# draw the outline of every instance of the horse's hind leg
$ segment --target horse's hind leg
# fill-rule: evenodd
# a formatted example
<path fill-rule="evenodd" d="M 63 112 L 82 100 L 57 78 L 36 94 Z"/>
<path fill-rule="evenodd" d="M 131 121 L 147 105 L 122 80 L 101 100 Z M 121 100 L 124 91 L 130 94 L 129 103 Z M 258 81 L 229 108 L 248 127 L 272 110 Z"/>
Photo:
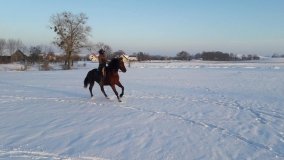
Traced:
<path fill-rule="evenodd" d="M 118 93 L 115 87 L 115 85 L 111 85 L 111 87 L 117 97 L 118 101 L 121 102 L 120 97 L 119 98 Z"/>
<path fill-rule="evenodd" d="M 94 82 L 91 82 L 89 86 L 89 90 L 90 92 L 92 98 L 93 96 L 92 89 L 94 85 Z"/>
<path fill-rule="evenodd" d="M 119 82 L 116 84 L 122 89 L 122 93 L 121 91 L 120 97 L 123 97 L 124 93 L 124 86 Z"/>

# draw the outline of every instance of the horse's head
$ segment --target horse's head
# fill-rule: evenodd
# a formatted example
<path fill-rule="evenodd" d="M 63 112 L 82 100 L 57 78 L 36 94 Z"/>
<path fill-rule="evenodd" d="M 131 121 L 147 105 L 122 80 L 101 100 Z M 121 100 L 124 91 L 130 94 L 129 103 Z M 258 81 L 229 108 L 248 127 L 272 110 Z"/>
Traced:
<path fill-rule="evenodd" d="M 126 72 L 126 70 L 123 60 L 123 58 L 121 57 L 117 58 L 113 58 L 108 65 L 108 68 L 118 70 L 119 68 L 122 72 Z"/>
<path fill-rule="evenodd" d="M 118 58 L 119 62 L 119 68 L 122 72 L 126 72 L 127 70 L 124 64 L 123 59 L 124 58 L 120 57 Z"/>

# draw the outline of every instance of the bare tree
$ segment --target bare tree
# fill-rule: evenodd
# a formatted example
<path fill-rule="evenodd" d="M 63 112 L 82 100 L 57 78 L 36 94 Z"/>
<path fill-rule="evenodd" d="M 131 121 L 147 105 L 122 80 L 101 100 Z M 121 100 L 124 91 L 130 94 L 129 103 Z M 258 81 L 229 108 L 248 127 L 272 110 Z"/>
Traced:
<path fill-rule="evenodd" d="M 24 45 L 21 40 L 19 40 L 9 39 L 6 44 L 8 50 L 11 56 L 16 50 L 24 48 Z"/>
<path fill-rule="evenodd" d="M 5 61 L 2 56 L 4 55 L 4 53 L 6 45 L 6 40 L 4 39 L 0 39 L 0 63 L 2 63 L 2 61 Z"/>
<path fill-rule="evenodd" d="M 150 55 L 147 53 L 141 52 L 137 52 L 139 53 L 133 53 L 133 55 L 137 57 L 138 61 L 143 61 L 150 60 Z"/>
<path fill-rule="evenodd" d="M 112 52 L 112 48 L 108 45 L 103 43 L 104 42 L 97 42 L 99 43 L 95 44 L 95 48 L 98 52 L 100 49 L 103 49 L 108 57 L 110 57 Z"/>
<path fill-rule="evenodd" d="M 4 39 L 0 39 L 0 56 L 3 56 L 4 55 L 4 51 L 6 46 L 6 40 Z"/>
<path fill-rule="evenodd" d="M 26 49 L 27 49 L 21 40 L 17 39 L 19 40 L 16 40 L 16 50 L 19 50 L 24 51 Z"/>
<path fill-rule="evenodd" d="M 41 50 L 41 51 L 43 54 L 54 53 L 54 48 L 52 46 L 48 45 L 38 45 L 37 48 L 38 46 Z"/>
<path fill-rule="evenodd" d="M 30 49 L 30 57 L 31 63 L 35 64 L 33 63 L 38 62 L 40 61 L 40 55 L 42 52 L 42 50 L 40 46 L 31 46 Z"/>
<path fill-rule="evenodd" d="M 16 44 L 17 42 L 13 39 L 9 39 L 7 42 L 7 48 L 9 52 L 10 56 L 11 55 L 16 51 Z"/>
<path fill-rule="evenodd" d="M 88 18 L 84 13 L 81 13 L 77 15 L 73 14 L 70 12 L 63 12 L 52 16 L 50 20 L 51 24 L 51 29 L 56 33 L 56 37 L 54 43 L 58 46 L 65 51 L 66 56 L 65 65 L 69 70 L 71 67 L 72 54 L 76 53 L 80 48 L 86 47 L 87 42 L 87 38 L 89 35 L 91 31 L 91 27 L 87 26 L 86 22 Z"/>
<path fill-rule="evenodd" d="M 120 57 L 118 56 L 126 55 L 125 51 L 121 50 L 117 50 L 119 51 L 115 51 L 111 56 L 111 58 Z"/>
<path fill-rule="evenodd" d="M 189 53 L 185 51 L 180 51 L 182 52 L 177 53 L 176 57 L 178 61 L 179 60 L 190 60 L 190 54 Z"/>

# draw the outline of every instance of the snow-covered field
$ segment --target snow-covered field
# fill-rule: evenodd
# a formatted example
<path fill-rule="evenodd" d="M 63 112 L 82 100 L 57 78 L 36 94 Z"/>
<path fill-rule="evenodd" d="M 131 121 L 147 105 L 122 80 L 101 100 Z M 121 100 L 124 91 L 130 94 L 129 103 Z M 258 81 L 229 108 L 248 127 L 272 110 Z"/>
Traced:
<path fill-rule="evenodd" d="M 88 71 L 98 65 L 94 63 L 88 63 L 86 67 L 68 71 L 38 71 L 34 69 L 27 71 L 11 71 L 7 65 L 0 65 L 0 159 L 116 159 L 162 159 L 184 159 L 188 160 L 227 159 L 284 159 L 284 59 L 277 59 L 277 61 L 265 60 L 254 62 L 233 63 L 192 61 L 187 62 L 147 63 L 133 63 L 126 73 L 120 73 L 121 82 L 125 87 L 125 94 L 120 104 L 109 86 L 105 90 L 111 99 L 105 99 L 96 83 L 94 90 L 94 98 L 90 98 L 89 91 L 83 87 L 83 81 Z"/>

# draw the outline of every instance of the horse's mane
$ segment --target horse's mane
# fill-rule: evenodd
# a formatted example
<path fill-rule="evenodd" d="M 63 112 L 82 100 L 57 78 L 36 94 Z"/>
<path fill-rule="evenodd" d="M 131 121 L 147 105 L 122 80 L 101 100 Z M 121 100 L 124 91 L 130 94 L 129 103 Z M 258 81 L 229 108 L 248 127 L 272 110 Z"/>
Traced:
<path fill-rule="evenodd" d="M 108 64 L 108 68 L 111 69 L 119 69 L 119 58 L 112 58 L 110 62 Z"/>

